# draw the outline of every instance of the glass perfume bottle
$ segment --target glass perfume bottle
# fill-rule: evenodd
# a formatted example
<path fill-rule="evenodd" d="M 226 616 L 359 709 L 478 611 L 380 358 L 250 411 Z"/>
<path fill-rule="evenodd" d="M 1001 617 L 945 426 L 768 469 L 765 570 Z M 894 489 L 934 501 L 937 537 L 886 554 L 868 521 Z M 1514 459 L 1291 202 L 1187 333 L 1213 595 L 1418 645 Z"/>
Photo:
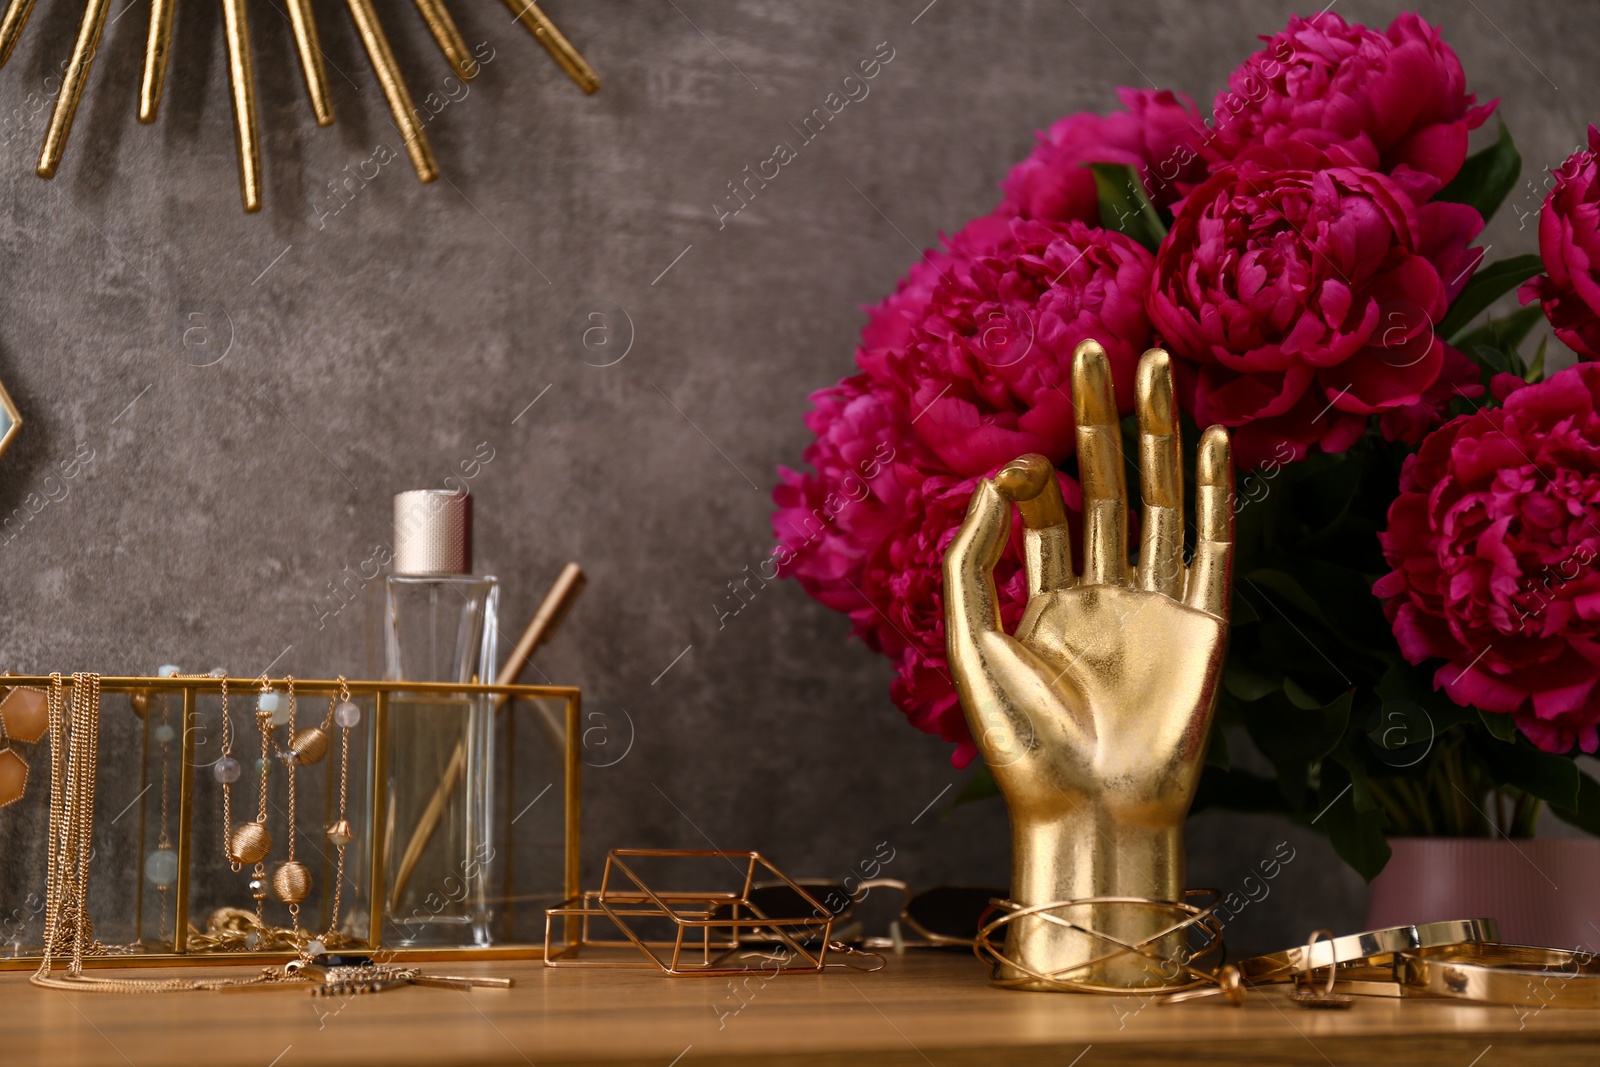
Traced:
<path fill-rule="evenodd" d="M 489 869 L 493 859 L 493 705 L 490 699 L 401 692 L 392 694 L 387 713 L 386 771 L 388 810 L 376 814 L 385 822 L 385 943 L 404 945 L 486 945 L 490 940 Z M 496 577 L 470 575 L 470 497 L 461 491 L 427 490 L 400 493 L 394 497 L 394 563 L 378 592 L 383 678 L 390 680 L 467 683 L 495 678 L 499 587 Z"/>

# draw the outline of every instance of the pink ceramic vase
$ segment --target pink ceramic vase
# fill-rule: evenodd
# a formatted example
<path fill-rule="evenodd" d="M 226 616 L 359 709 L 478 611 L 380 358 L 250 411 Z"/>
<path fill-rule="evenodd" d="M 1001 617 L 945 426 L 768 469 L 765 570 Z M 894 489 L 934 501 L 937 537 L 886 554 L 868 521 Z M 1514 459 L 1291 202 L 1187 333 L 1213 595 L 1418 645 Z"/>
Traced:
<path fill-rule="evenodd" d="M 1563 948 L 1600 949 L 1600 840 L 1581 836 L 1524 840 L 1464 838 L 1392 838 L 1392 860 L 1372 883 L 1367 923 L 1369 929 L 1444 920 L 1491 917 L 1499 921 L 1501 942 Z"/>

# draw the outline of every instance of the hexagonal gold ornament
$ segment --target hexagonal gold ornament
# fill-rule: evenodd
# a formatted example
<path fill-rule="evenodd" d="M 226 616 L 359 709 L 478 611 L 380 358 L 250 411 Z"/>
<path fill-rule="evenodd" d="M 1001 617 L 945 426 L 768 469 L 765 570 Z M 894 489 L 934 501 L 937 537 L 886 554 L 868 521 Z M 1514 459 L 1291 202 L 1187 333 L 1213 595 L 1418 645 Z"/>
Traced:
<path fill-rule="evenodd" d="M 0 809 L 21 799 L 24 794 L 28 777 L 28 765 L 16 751 L 8 748 L 0 750 Z"/>
<path fill-rule="evenodd" d="M 20 430 L 22 423 L 21 414 L 2 385 L 0 385 L 0 456 L 4 453 Z"/>
<path fill-rule="evenodd" d="M 0 700 L 0 721 L 3 725 L 5 735 L 12 740 L 28 744 L 37 743 L 48 731 L 47 695 L 42 690 L 26 687 L 15 687 Z"/>

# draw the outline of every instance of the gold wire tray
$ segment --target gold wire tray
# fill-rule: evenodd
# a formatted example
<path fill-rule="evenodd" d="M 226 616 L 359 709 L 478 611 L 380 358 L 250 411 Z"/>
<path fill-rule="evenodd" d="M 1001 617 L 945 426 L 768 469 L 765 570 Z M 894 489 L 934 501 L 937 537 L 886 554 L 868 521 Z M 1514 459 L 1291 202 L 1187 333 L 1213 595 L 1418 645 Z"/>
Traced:
<path fill-rule="evenodd" d="M 509 702 L 548 700 L 564 702 L 563 748 L 560 752 L 563 780 L 562 895 L 569 900 L 579 894 L 581 760 L 580 689 L 560 686 L 428 683 L 405 681 L 345 681 L 294 678 L 293 687 L 297 699 L 336 696 L 343 688 L 353 697 L 371 697 L 373 720 L 366 799 L 371 813 L 388 811 L 387 766 L 391 697 L 397 694 L 454 697 L 504 697 Z M 174 896 L 171 951 L 120 951 L 83 960 L 90 967 L 127 967 L 279 962 L 296 956 L 292 951 L 200 951 L 189 945 L 191 885 L 195 845 L 193 819 L 196 784 L 195 748 L 204 728 L 197 726 L 198 697 L 221 694 L 223 678 L 184 676 L 161 677 L 109 676 L 100 678 L 101 695 L 174 694 L 181 698 L 178 827 L 174 844 L 178 867 Z M 374 818 L 367 838 L 372 850 L 355 858 L 352 869 L 367 872 L 367 937 L 342 947 L 340 951 L 381 952 L 385 959 L 535 959 L 543 957 L 551 944 L 548 929 L 544 942 L 501 943 L 484 946 L 406 946 L 384 944 L 385 879 L 384 858 L 390 829 L 382 818 Z M 287 689 L 288 679 L 226 678 L 229 690 L 236 698 L 254 693 L 264 681 L 280 691 Z M 7 675 L 0 678 L 0 687 L 48 688 L 53 682 L 49 675 Z M 0 958 L 0 971 L 36 968 L 42 957 L 34 953 Z M 150 731 L 146 722 L 141 758 L 149 753 Z M 70 691 L 71 676 L 62 676 L 62 685 Z M 148 759 L 141 759 L 142 774 L 148 776 Z M 136 874 L 141 899 L 145 878 Z"/>
<path fill-rule="evenodd" d="M 543 956 L 547 966 L 626 969 L 656 969 L 667 975 L 727 976 L 747 974 L 758 968 L 768 975 L 821 972 L 832 937 L 833 913 L 761 855 L 752 851 L 637 849 L 614 849 L 608 853 L 600 889 L 575 894 L 558 906 L 546 909 L 546 929 Z M 682 891 L 653 888 L 630 861 L 638 859 L 675 860 L 726 860 L 739 876 L 736 889 Z M 750 899 L 759 869 L 785 885 L 814 908 L 814 916 L 781 918 L 768 917 Z M 773 952 L 752 952 L 760 965 L 726 966 L 727 957 L 751 946 L 750 939 L 739 936 L 747 930 L 776 947 Z M 594 929 L 603 920 L 621 933 L 620 939 L 597 936 Z M 667 924 L 674 930 L 672 937 L 649 937 L 643 930 Z M 556 919 L 563 920 L 565 948 L 555 948 Z"/>

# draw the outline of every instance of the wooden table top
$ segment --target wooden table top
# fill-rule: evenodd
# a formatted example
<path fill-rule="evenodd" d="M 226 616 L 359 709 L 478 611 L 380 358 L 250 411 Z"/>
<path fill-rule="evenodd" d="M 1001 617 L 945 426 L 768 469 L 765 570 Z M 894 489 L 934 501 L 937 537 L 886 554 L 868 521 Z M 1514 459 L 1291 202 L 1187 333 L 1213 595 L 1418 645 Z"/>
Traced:
<path fill-rule="evenodd" d="M 0 1064 L 40 1066 L 202 1064 L 224 1067 L 303 1067 L 307 1065 L 614 1064 L 684 1067 L 715 1063 L 898 1065 L 945 1067 L 985 1063 L 1079 1067 L 1138 1063 L 1371 1065 L 1477 1067 L 1594 1063 L 1600 1044 L 1600 1012 L 1550 1008 L 1538 1011 L 1452 1002 L 1362 998 L 1350 1012 L 1308 1012 L 1285 1001 L 1280 990 L 1252 994 L 1241 1009 L 1210 999 L 1170 1007 L 1139 999 L 1005 991 L 988 987 L 986 968 L 969 955 L 913 952 L 873 974 L 846 970 L 746 981 L 741 998 L 725 978 L 670 978 L 644 971 L 548 969 L 536 961 L 439 965 L 429 970 L 515 977 L 515 989 L 464 991 L 410 988 L 346 999 L 313 998 L 300 991 L 263 993 L 87 994 L 36 988 L 21 973 L 0 974 Z"/>

